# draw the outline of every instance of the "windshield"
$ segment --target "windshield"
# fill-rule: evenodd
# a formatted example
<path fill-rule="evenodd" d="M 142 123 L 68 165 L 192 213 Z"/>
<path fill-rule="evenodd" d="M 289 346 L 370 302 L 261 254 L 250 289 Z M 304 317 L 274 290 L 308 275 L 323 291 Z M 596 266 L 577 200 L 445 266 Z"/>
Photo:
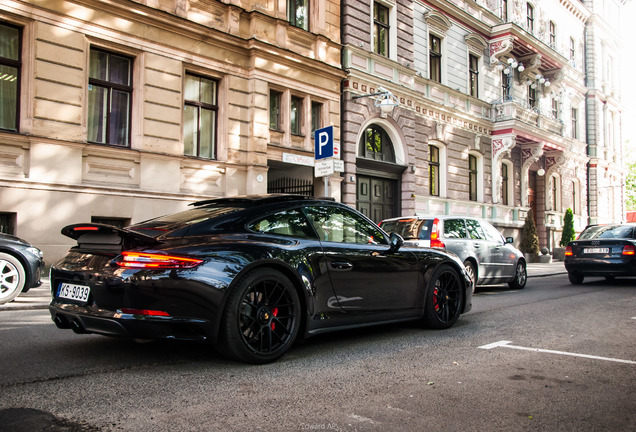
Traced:
<path fill-rule="evenodd" d="M 595 226 L 589 227 L 583 231 L 579 237 L 579 240 L 593 239 L 604 238 L 634 238 L 633 233 L 633 226 L 615 225 L 604 225 L 602 226 Z"/>

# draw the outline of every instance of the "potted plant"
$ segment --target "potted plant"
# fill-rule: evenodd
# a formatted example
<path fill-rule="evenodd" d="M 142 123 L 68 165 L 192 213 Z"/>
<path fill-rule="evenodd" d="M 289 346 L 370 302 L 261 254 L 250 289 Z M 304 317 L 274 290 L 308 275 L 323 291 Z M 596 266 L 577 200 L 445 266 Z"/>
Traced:
<path fill-rule="evenodd" d="M 522 236 L 519 249 L 523 252 L 526 258 L 527 262 L 536 262 L 539 251 L 539 242 L 536 227 L 533 216 L 533 212 L 531 209 L 527 214 L 522 230 Z"/>

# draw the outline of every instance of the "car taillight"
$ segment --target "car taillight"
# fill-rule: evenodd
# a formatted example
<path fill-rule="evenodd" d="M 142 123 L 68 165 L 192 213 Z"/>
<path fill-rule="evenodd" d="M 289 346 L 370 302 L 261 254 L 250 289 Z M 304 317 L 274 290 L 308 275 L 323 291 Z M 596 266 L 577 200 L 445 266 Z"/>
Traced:
<path fill-rule="evenodd" d="M 573 251 L 571 246 L 567 246 L 565 250 L 565 256 L 573 256 Z"/>
<path fill-rule="evenodd" d="M 636 251 L 635 252 L 635 247 L 632 245 L 625 245 L 622 253 L 624 255 L 635 255 Z"/>
<path fill-rule="evenodd" d="M 192 268 L 197 266 L 203 262 L 203 259 L 198 259 L 186 257 L 159 254 L 145 253 L 129 251 L 125 251 L 113 262 L 118 266 L 126 268 L 170 269 L 177 269 Z"/>
<path fill-rule="evenodd" d="M 138 309 L 128 308 L 122 308 L 120 311 L 121 313 L 126 314 L 138 315 L 147 316 L 161 316 L 168 317 L 171 315 L 170 314 L 164 311 L 152 310 Z"/>
<path fill-rule="evenodd" d="M 436 248 L 445 248 L 445 244 L 440 240 L 439 235 L 439 219 L 435 218 L 433 222 L 433 224 L 430 237 L 430 246 Z"/>

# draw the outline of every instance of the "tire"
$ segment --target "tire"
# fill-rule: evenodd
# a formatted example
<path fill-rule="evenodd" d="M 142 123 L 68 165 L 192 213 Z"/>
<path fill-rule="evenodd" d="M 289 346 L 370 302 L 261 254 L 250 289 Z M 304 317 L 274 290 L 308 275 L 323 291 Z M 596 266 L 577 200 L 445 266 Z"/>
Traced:
<path fill-rule="evenodd" d="M 458 319 L 461 312 L 464 299 L 462 291 L 463 289 L 460 276 L 457 271 L 447 265 L 440 265 L 434 272 L 428 287 L 424 310 L 424 323 L 427 327 L 437 329 L 443 329 L 451 327 Z"/>
<path fill-rule="evenodd" d="M 465 266 L 467 272 L 471 278 L 473 282 L 473 293 L 475 292 L 477 283 L 478 276 L 475 264 L 474 264 L 468 260 L 464 262 L 464 266 Z"/>
<path fill-rule="evenodd" d="M 509 287 L 513 289 L 521 289 L 525 288 L 527 281 L 527 271 L 525 261 L 519 260 L 516 265 L 515 276 L 513 280 L 508 283 Z"/>
<path fill-rule="evenodd" d="M 0 304 L 4 304 L 13 300 L 21 293 L 25 285 L 26 280 L 26 276 L 24 268 L 20 261 L 11 255 L 4 253 L 0 253 Z"/>
<path fill-rule="evenodd" d="M 571 284 L 576 285 L 580 285 L 582 284 L 584 279 L 584 275 L 579 273 L 572 272 L 568 272 L 568 277 Z"/>
<path fill-rule="evenodd" d="M 222 319 L 221 350 L 226 356 L 239 361 L 255 364 L 264 364 L 274 361 L 280 357 L 291 347 L 299 332 L 301 316 L 301 307 L 297 291 L 288 278 L 278 271 L 266 268 L 261 268 L 249 272 L 238 281 L 229 296 Z"/>

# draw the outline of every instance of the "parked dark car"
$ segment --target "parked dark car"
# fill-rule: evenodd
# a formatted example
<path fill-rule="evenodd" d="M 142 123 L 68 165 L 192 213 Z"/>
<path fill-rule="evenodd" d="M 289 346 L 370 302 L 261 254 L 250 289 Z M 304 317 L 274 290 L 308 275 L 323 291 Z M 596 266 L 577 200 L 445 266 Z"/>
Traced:
<path fill-rule="evenodd" d="M 0 233 L 0 305 L 14 300 L 20 293 L 28 291 L 31 288 L 36 287 L 41 285 L 41 273 L 44 267 L 43 253 L 37 248 L 33 246 L 24 240 L 8 234 Z"/>
<path fill-rule="evenodd" d="M 570 242 L 566 248 L 564 262 L 571 284 L 582 284 L 585 276 L 598 276 L 612 279 L 618 276 L 636 276 L 636 224 L 613 224 L 609 225 L 592 225 L 587 227 L 576 240 Z"/>
<path fill-rule="evenodd" d="M 476 218 L 457 216 L 408 216 L 383 220 L 380 225 L 386 232 L 395 232 L 403 237 L 406 243 L 424 247 L 430 247 L 442 249 L 456 254 L 464 264 L 475 285 L 506 283 L 513 289 L 524 289 L 527 280 L 526 261 L 522 252 L 512 245 L 513 237 L 504 238 L 496 228 L 486 221 Z"/>
<path fill-rule="evenodd" d="M 217 199 L 194 203 L 192 209 L 148 221 L 123 229 L 101 224 L 78 224 L 65 227 L 61 233 L 78 241 L 65 257 L 51 268 L 51 317 L 59 328 L 72 328 L 75 332 L 148 339 L 174 339 L 210 342 L 230 358 L 252 363 L 270 362 L 284 354 L 297 338 L 335 330 L 391 322 L 418 320 L 433 328 L 448 328 L 456 322 L 460 314 L 471 309 L 472 283 L 461 262 L 454 256 L 439 250 L 404 247 L 401 236 L 387 234 L 361 213 L 334 201 L 287 195 L 265 195 Z"/>

